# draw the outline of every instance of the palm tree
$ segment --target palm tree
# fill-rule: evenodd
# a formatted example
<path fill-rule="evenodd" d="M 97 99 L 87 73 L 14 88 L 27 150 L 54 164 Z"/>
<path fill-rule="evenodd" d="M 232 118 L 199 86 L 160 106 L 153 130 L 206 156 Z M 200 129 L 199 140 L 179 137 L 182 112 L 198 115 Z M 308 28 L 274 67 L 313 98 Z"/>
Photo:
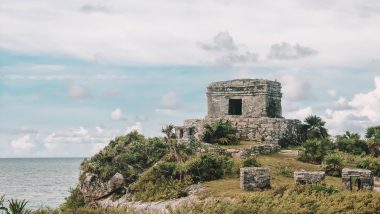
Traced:
<path fill-rule="evenodd" d="M 8 208 L 4 206 L 5 196 L 4 198 L 4 195 L 0 197 L 0 212 L 1 210 L 5 211 L 6 214 L 31 214 L 32 212 L 32 211 L 26 208 L 26 206 L 28 202 L 25 200 L 16 200 L 12 199 L 8 201 Z"/>
<path fill-rule="evenodd" d="M 206 124 L 204 127 L 204 132 L 202 138 L 202 140 L 208 143 L 215 144 L 226 145 L 239 144 L 239 140 L 236 134 L 237 134 L 238 131 L 233 127 L 232 126 L 231 122 L 227 120 L 219 119 L 221 120 L 217 120 L 210 124 Z"/>
<path fill-rule="evenodd" d="M 304 123 L 301 128 L 303 140 L 305 141 L 308 139 L 325 139 L 329 137 L 328 132 L 326 128 L 324 127 L 325 125 L 325 121 L 324 121 L 319 117 L 315 115 L 311 115 L 307 117 L 306 117 L 304 121 Z"/>

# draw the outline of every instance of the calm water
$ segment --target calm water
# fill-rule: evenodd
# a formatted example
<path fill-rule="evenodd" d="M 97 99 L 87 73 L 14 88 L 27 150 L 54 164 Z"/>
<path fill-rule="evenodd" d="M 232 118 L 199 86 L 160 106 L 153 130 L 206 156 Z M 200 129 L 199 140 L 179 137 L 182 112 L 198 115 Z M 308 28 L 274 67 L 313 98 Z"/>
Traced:
<path fill-rule="evenodd" d="M 5 194 L 7 199 L 11 198 L 24 199 L 29 200 L 29 207 L 34 209 L 40 207 L 41 205 L 53 207 L 56 207 L 62 203 L 67 195 L 70 187 L 74 187 L 77 185 L 80 171 L 80 164 L 84 158 L 29 158 L 25 159 L 12 158 L 8 159 L 0 159 L 0 195 Z"/>

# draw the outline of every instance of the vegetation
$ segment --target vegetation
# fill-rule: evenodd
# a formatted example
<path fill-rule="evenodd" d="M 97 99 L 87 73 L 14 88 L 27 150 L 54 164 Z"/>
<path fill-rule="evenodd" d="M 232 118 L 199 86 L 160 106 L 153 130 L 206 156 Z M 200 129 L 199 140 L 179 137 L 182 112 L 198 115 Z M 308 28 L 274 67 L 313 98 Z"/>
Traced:
<path fill-rule="evenodd" d="M 341 151 L 358 155 L 363 154 L 368 154 L 369 152 L 368 146 L 366 142 L 360 138 L 360 135 L 356 133 L 351 133 L 347 131 L 344 135 L 337 135 L 335 143 L 336 141 L 337 148 Z"/>
<path fill-rule="evenodd" d="M 340 155 L 336 154 L 330 154 L 326 156 L 324 160 L 325 168 L 324 166 L 326 175 L 334 176 L 335 177 L 339 177 L 341 176 L 341 172 L 343 168 L 344 160 Z"/>
<path fill-rule="evenodd" d="M 4 196 L 0 196 L 0 213 L 11 214 L 31 214 L 32 212 L 31 210 L 26 208 L 27 202 L 26 200 L 18 200 L 12 199 L 8 200 L 8 206 L 7 206 L 4 204 L 5 200 L 5 196 L 3 195 Z"/>
<path fill-rule="evenodd" d="M 323 160 L 325 155 L 327 155 L 330 151 L 332 147 L 332 143 L 327 139 L 320 139 L 322 140 L 317 139 L 313 139 L 311 140 L 307 140 L 303 145 L 304 150 L 300 157 L 300 160 L 306 162 L 318 164 L 322 163 Z"/>
<path fill-rule="evenodd" d="M 380 158 L 368 157 L 364 157 L 360 159 L 357 164 L 357 167 L 360 168 L 371 170 L 374 175 L 376 176 L 380 176 Z"/>
<path fill-rule="evenodd" d="M 235 129 L 232 125 L 230 121 L 221 119 L 215 121 L 211 124 L 206 124 L 204 127 L 204 133 L 201 139 L 205 142 L 213 144 L 226 145 L 232 145 L 239 144 L 239 140 L 237 136 L 237 129 Z"/>
<path fill-rule="evenodd" d="M 262 166 L 259 162 L 256 157 L 247 157 L 249 158 L 245 158 L 242 163 L 242 167 L 258 167 Z"/>
<path fill-rule="evenodd" d="M 329 137 L 327 129 L 325 127 L 325 121 L 324 121 L 319 117 L 315 115 L 312 115 L 305 118 L 304 122 L 301 127 L 301 138 L 304 142 L 308 140 L 319 139 L 326 139 Z"/>
<path fill-rule="evenodd" d="M 334 187 L 321 185 L 313 186 L 305 185 L 307 186 L 297 186 L 293 187 L 285 186 L 279 187 L 272 191 L 262 192 L 258 194 L 254 194 L 239 196 L 234 200 L 216 198 L 186 205 L 172 212 L 173 213 L 196 214 L 216 213 L 220 214 L 227 213 L 314 213 L 372 213 L 376 213 L 380 211 L 380 194 L 362 191 L 354 192 L 344 191 L 340 192 Z"/>
<path fill-rule="evenodd" d="M 162 138 L 147 138 L 135 131 L 125 136 L 121 136 L 110 142 L 110 144 L 97 154 L 93 156 L 90 160 L 85 160 L 81 165 L 82 172 L 90 172 L 98 175 L 102 181 L 107 181 L 117 172 L 121 173 L 124 177 L 127 184 L 131 183 L 137 180 L 139 172 L 141 173 L 150 167 L 168 153 L 169 150 L 167 145 Z M 81 180 L 84 178 L 84 173 L 82 173 Z"/>

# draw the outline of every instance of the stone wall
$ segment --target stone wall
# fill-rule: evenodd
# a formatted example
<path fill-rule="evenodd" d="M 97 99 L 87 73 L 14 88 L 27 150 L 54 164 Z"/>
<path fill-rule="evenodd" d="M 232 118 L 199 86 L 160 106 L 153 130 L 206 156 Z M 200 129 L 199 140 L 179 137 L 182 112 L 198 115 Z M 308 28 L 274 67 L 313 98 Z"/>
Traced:
<path fill-rule="evenodd" d="M 212 123 L 212 121 L 219 119 L 225 119 L 231 121 L 232 125 L 238 130 L 238 134 L 241 140 L 250 140 L 258 142 L 265 144 L 277 144 L 280 139 L 287 134 L 292 135 L 298 135 L 298 128 L 301 121 L 295 120 L 291 120 L 280 118 L 270 118 L 266 117 L 256 118 L 244 118 L 229 116 L 222 118 L 206 118 L 205 123 Z"/>
<path fill-rule="evenodd" d="M 186 120 L 183 126 L 176 127 L 176 135 L 180 142 L 187 142 L 193 139 L 199 140 L 203 134 L 203 128 L 205 124 L 209 124 L 216 120 L 222 119 L 231 121 L 232 125 L 238 130 L 238 135 L 241 140 L 250 140 L 265 144 L 279 144 L 279 140 L 293 141 L 298 139 L 299 127 L 300 121 L 296 120 L 289 120 L 282 118 L 281 101 L 281 85 L 278 81 L 273 81 L 257 79 L 239 79 L 229 81 L 215 82 L 210 84 L 207 89 L 208 107 L 208 114 L 205 119 L 200 119 Z M 241 115 L 229 115 L 229 103 L 230 99 L 241 99 L 242 102 Z M 235 109 L 235 105 L 230 104 Z"/>
<path fill-rule="evenodd" d="M 240 169 L 240 188 L 246 191 L 258 191 L 270 188 L 270 170 L 269 168 L 261 167 L 246 167 Z"/>
<path fill-rule="evenodd" d="M 228 116 L 229 99 L 242 99 L 242 115 L 238 115 L 241 117 L 282 117 L 281 98 L 282 97 L 281 90 L 281 85 L 278 81 L 273 81 L 257 79 L 241 79 L 237 80 L 215 82 L 210 84 L 207 89 L 208 111 L 208 116 L 213 118 Z"/>
<path fill-rule="evenodd" d="M 325 178 L 325 172 L 321 171 L 295 171 L 294 174 L 294 181 L 298 184 L 303 184 L 301 185 L 308 184 L 315 184 L 323 182 Z"/>
<path fill-rule="evenodd" d="M 346 189 L 351 190 L 355 188 L 360 189 L 374 190 L 374 178 L 372 172 L 373 171 L 362 169 L 356 169 L 344 168 L 342 171 L 342 186 Z"/>

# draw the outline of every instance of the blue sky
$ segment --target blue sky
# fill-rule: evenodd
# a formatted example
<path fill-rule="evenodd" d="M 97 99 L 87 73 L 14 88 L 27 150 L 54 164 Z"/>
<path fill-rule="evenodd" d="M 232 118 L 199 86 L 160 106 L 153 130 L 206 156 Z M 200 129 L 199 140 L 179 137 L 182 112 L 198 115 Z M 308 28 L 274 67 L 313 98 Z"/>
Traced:
<path fill-rule="evenodd" d="M 348 130 L 362 133 L 367 126 L 380 124 L 380 29 L 380 3 L 373 1 L 313 1 L 291 0 L 270 2 L 237 0 L 233 1 L 175 1 L 168 0 L 152 1 L 43 1 L 26 2 L 19 0 L 5 0 L 0 3 L 0 149 L 0 157 L 25 157 L 88 156 L 94 154 L 116 136 L 136 129 L 149 136 L 159 135 L 162 126 L 169 123 L 181 124 L 184 119 L 205 117 L 207 109 L 205 94 L 207 85 L 213 81 L 241 78 L 262 78 L 281 81 L 283 88 L 283 116 L 300 119 L 310 114 L 317 114 L 325 119 L 332 135 Z"/>

